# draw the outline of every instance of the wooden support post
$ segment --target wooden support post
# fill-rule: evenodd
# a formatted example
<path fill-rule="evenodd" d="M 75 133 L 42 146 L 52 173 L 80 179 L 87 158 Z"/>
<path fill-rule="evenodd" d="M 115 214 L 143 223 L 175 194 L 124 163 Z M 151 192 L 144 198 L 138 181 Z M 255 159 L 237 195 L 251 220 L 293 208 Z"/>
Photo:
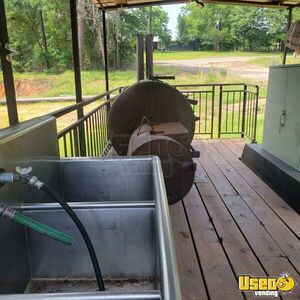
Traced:
<path fill-rule="evenodd" d="M 9 47 L 9 43 L 6 18 L 4 0 L 0 0 L 0 53 L 2 68 L 5 91 L 7 107 L 9 123 L 11 125 L 17 124 L 19 122 L 18 117 L 16 97 L 14 83 L 13 71 L 11 62 L 6 57 L 10 54 Z"/>

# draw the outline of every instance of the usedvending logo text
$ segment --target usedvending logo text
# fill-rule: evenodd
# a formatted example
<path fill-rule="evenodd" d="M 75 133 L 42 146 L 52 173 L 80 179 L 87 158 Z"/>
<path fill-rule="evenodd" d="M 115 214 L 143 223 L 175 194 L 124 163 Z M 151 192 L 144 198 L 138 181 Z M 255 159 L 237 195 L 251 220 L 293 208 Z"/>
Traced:
<path fill-rule="evenodd" d="M 251 291 L 253 292 L 255 296 L 264 296 L 264 297 L 268 296 L 276 298 L 279 297 L 279 293 L 291 293 L 294 288 L 297 284 L 297 283 L 289 273 L 285 272 L 278 277 L 258 277 L 246 275 L 242 275 L 238 276 L 239 284 L 239 290 L 244 292 Z"/>

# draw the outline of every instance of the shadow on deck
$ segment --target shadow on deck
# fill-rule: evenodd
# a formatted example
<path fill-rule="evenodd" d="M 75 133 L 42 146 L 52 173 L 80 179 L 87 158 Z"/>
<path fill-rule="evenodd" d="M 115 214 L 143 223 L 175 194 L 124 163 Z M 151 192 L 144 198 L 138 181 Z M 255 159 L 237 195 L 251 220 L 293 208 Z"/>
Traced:
<path fill-rule="evenodd" d="M 289 272 L 300 285 L 300 256 L 300 216 L 291 208 L 269 187 L 247 167 L 239 159 L 242 153 L 245 141 L 240 139 L 227 140 L 195 140 L 192 145 L 201 152 L 201 157 L 195 160 L 198 166 L 195 183 L 188 195 L 181 201 L 169 207 L 173 228 L 180 278 L 184 300 L 191 300 L 210 299 L 214 300 L 227 299 L 270 299 L 270 297 L 255 297 L 252 292 L 241 293 L 238 289 L 238 275 L 248 274 L 254 276 L 262 276 L 266 275 L 277 277 L 284 272 Z M 283 299 L 300 299 L 300 286 L 298 285 L 291 294 L 281 294 Z"/>

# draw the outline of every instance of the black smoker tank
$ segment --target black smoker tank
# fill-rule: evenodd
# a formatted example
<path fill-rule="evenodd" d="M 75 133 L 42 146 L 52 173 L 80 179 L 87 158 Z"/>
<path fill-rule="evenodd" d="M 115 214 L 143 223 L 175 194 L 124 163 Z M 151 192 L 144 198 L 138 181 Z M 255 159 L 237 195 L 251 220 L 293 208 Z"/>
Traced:
<path fill-rule="evenodd" d="M 189 101 L 185 96 L 176 89 L 169 85 L 160 81 L 150 80 L 143 80 L 127 88 L 119 95 L 115 99 L 109 113 L 108 122 L 108 130 L 109 138 L 118 155 L 157 155 L 161 160 L 168 198 L 170 204 L 174 203 L 180 200 L 189 192 L 194 180 L 196 166 L 192 159 L 196 155 L 191 150 L 191 143 L 193 139 L 195 128 L 195 117 Z"/>

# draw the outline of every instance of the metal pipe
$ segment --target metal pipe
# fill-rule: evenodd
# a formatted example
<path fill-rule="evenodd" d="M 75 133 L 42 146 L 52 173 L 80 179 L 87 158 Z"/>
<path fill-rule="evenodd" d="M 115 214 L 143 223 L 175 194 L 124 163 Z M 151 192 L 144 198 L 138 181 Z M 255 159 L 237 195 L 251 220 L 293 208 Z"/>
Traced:
<path fill-rule="evenodd" d="M 9 123 L 11 125 L 17 124 L 19 122 L 18 117 L 17 105 L 15 92 L 13 72 L 11 61 L 7 59 L 7 55 L 9 55 L 10 51 L 7 46 L 9 45 L 6 17 L 4 0 L 0 0 L 0 53 L 2 68 L 6 99 L 8 115 Z"/>
<path fill-rule="evenodd" d="M 70 14 L 71 20 L 72 40 L 73 60 L 74 68 L 75 88 L 76 98 L 76 102 L 79 103 L 83 102 L 82 95 L 81 77 L 79 49 L 78 34 L 77 10 L 76 0 L 70 0 Z M 86 155 L 85 142 L 85 138 L 84 129 L 81 125 L 79 128 L 80 153 L 83 157 Z M 77 112 L 77 118 L 80 119 L 84 116 L 83 109 L 82 107 L 78 107 Z"/>
<path fill-rule="evenodd" d="M 290 28 L 292 19 L 292 15 L 293 7 L 290 6 L 288 9 L 288 16 L 287 31 Z M 287 52 L 287 48 L 285 44 L 284 48 L 283 57 L 282 64 L 285 65 L 286 63 Z"/>
<path fill-rule="evenodd" d="M 146 37 L 146 77 L 149 78 L 152 76 L 153 76 L 153 34 L 147 34 Z"/>
<path fill-rule="evenodd" d="M 144 78 L 144 38 L 142 34 L 137 34 L 136 52 L 137 66 L 137 81 L 143 80 Z"/>

